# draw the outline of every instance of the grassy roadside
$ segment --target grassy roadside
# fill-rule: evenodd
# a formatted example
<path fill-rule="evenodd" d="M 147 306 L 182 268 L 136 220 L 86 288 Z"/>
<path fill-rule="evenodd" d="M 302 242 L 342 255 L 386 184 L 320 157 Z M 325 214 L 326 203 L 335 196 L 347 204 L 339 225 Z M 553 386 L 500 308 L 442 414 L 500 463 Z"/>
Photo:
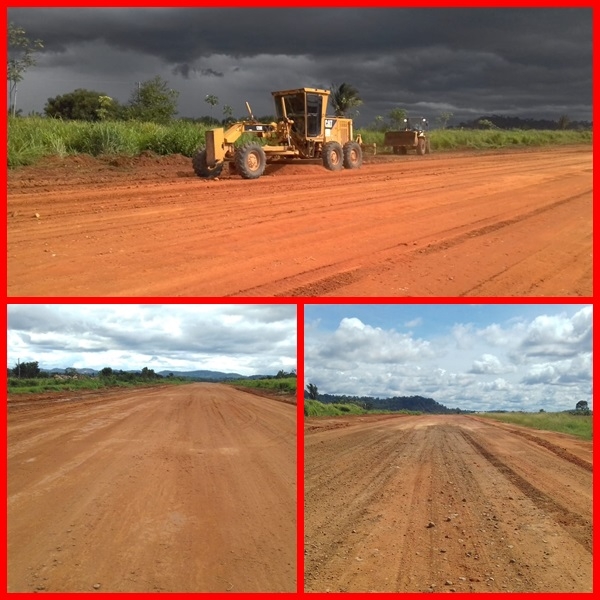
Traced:
<path fill-rule="evenodd" d="M 99 122 L 67 121 L 37 117 L 9 117 L 8 122 L 8 137 L 7 160 L 9 168 L 33 164 L 44 157 L 53 156 L 62 157 L 80 154 L 95 156 L 107 155 L 138 156 L 146 151 L 161 155 L 179 154 L 189 157 L 193 156 L 199 146 L 204 145 L 206 127 L 200 124 L 183 121 L 175 121 L 170 126 L 130 121 Z M 448 130 L 430 131 L 432 151 L 457 150 L 470 149 L 474 150 L 555 145 L 592 144 L 592 131 L 556 130 L 549 131 L 529 130 Z M 391 153 L 392 149 L 383 147 L 384 132 L 359 129 L 363 142 L 369 144 L 376 143 L 379 154 Z"/>
<path fill-rule="evenodd" d="M 138 379 L 131 381 L 126 381 L 110 378 L 99 378 L 89 378 L 58 380 L 51 378 L 39 378 L 25 379 L 9 378 L 7 388 L 8 394 L 29 394 L 36 393 L 90 391 L 114 388 L 126 388 L 149 387 L 161 385 L 180 385 L 194 382 L 189 379 L 172 378 L 150 379 L 146 381 Z"/>
<path fill-rule="evenodd" d="M 566 412 L 558 413 L 487 413 L 477 414 L 479 416 L 496 420 L 506 423 L 518 425 L 540 430 L 544 430 L 570 434 L 585 440 L 592 440 L 592 415 L 576 415 Z"/>
<path fill-rule="evenodd" d="M 234 380 L 223 382 L 237 387 L 241 387 L 260 389 L 288 394 L 296 394 L 297 379 L 294 377 L 285 377 L 283 378 L 248 379 Z"/>
<path fill-rule="evenodd" d="M 416 411 L 400 410 L 402 411 L 380 410 L 368 410 L 356 404 L 350 403 L 323 403 L 317 400 L 304 399 L 304 412 L 305 416 L 312 417 L 339 416 L 377 414 L 410 415 L 418 415 L 422 413 Z"/>

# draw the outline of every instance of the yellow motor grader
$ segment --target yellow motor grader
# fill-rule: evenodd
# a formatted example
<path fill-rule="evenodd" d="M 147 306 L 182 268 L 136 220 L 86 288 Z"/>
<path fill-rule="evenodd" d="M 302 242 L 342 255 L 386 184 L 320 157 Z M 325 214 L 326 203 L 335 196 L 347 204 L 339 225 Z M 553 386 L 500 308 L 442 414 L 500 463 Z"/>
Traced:
<path fill-rule="evenodd" d="M 355 169 L 362 165 L 362 153 L 360 136 L 353 138 L 352 119 L 327 115 L 327 107 L 330 91 L 313 88 L 300 88 L 291 90 L 272 92 L 275 103 L 277 122 L 261 123 L 254 118 L 250 106 L 246 103 L 249 114 L 248 119 L 234 123 L 227 128 L 217 128 L 206 131 L 206 146 L 198 151 L 192 159 L 193 168 L 198 177 L 211 178 L 219 176 L 227 162 L 231 171 L 239 173 L 244 179 L 256 179 L 262 175 L 267 163 L 301 160 L 319 160 L 326 169 L 334 171 L 344 168 Z M 243 134 L 249 134 L 258 139 L 236 146 L 235 144 Z"/>

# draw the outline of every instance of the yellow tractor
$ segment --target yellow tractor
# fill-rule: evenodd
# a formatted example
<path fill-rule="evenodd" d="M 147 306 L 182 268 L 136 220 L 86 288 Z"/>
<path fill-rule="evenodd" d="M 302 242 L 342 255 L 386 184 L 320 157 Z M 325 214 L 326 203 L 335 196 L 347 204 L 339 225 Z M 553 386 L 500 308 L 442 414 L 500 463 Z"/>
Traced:
<path fill-rule="evenodd" d="M 193 169 L 199 177 L 212 178 L 219 176 L 226 162 L 232 172 L 237 172 L 245 179 L 256 179 L 262 175 L 268 163 L 298 160 L 316 160 L 321 162 L 325 168 L 334 171 L 344 168 L 355 169 L 362 165 L 362 153 L 360 136 L 353 138 L 352 119 L 327 115 L 327 107 L 330 91 L 313 88 L 301 88 L 291 90 L 272 92 L 275 103 L 277 122 L 261 123 L 255 119 L 247 102 L 249 118 L 232 124 L 227 129 L 219 128 L 206 131 L 206 146 L 198 151 L 192 160 Z M 249 134 L 258 139 L 235 146 L 235 142 L 244 134 Z"/>
<path fill-rule="evenodd" d="M 404 118 L 404 123 L 405 127 L 404 130 L 394 131 L 387 131 L 384 136 L 384 146 L 392 146 L 394 154 L 407 154 L 408 149 L 415 149 L 418 155 L 430 154 L 431 148 L 428 132 L 428 122 L 426 118 L 419 118 L 411 123 L 408 118 Z"/>

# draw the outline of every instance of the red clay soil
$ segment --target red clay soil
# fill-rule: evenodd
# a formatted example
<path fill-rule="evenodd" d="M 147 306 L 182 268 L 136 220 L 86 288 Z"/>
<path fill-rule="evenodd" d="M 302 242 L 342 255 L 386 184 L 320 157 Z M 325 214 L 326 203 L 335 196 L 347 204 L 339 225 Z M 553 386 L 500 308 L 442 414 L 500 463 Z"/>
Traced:
<path fill-rule="evenodd" d="M 292 405 L 253 395 L 223 385 L 199 383 L 181 386 L 63 395 L 9 397 L 8 426 L 8 592 L 52 591 L 57 592 L 292 592 L 296 591 L 296 408 Z"/>
<path fill-rule="evenodd" d="M 316 164 L 269 165 L 264 176 L 253 182 L 225 172 L 218 180 L 202 180 L 193 173 L 190 160 L 180 156 L 96 159 L 89 157 L 51 159 L 39 165 L 11 170 L 8 175 L 8 292 L 10 297 L 61 296 L 307 297 L 314 296 L 408 297 L 415 296 L 592 296 L 592 149 L 588 145 L 527 150 L 432 154 L 425 156 L 367 156 L 362 169 L 331 172 Z"/>
<path fill-rule="evenodd" d="M 369 418 L 307 419 L 305 435 L 305 590 L 313 592 L 592 592 L 592 444 L 563 434 L 538 431 L 460 415 Z"/>

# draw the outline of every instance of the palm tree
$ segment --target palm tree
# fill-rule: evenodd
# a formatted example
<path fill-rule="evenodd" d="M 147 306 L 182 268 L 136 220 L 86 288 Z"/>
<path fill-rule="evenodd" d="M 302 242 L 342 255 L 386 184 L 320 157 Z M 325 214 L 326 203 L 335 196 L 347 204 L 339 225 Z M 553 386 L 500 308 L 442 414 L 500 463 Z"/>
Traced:
<path fill-rule="evenodd" d="M 336 115 L 341 117 L 346 116 L 354 109 L 354 110 L 364 102 L 360 99 L 358 91 L 355 87 L 347 83 L 342 83 L 338 86 L 332 85 L 330 89 L 332 105 Z"/>
<path fill-rule="evenodd" d="M 313 400 L 317 400 L 318 398 L 318 390 L 317 386 L 311 383 L 310 382 L 307 386 L 307 391 L 309 395 L 309 398 Z"/>

